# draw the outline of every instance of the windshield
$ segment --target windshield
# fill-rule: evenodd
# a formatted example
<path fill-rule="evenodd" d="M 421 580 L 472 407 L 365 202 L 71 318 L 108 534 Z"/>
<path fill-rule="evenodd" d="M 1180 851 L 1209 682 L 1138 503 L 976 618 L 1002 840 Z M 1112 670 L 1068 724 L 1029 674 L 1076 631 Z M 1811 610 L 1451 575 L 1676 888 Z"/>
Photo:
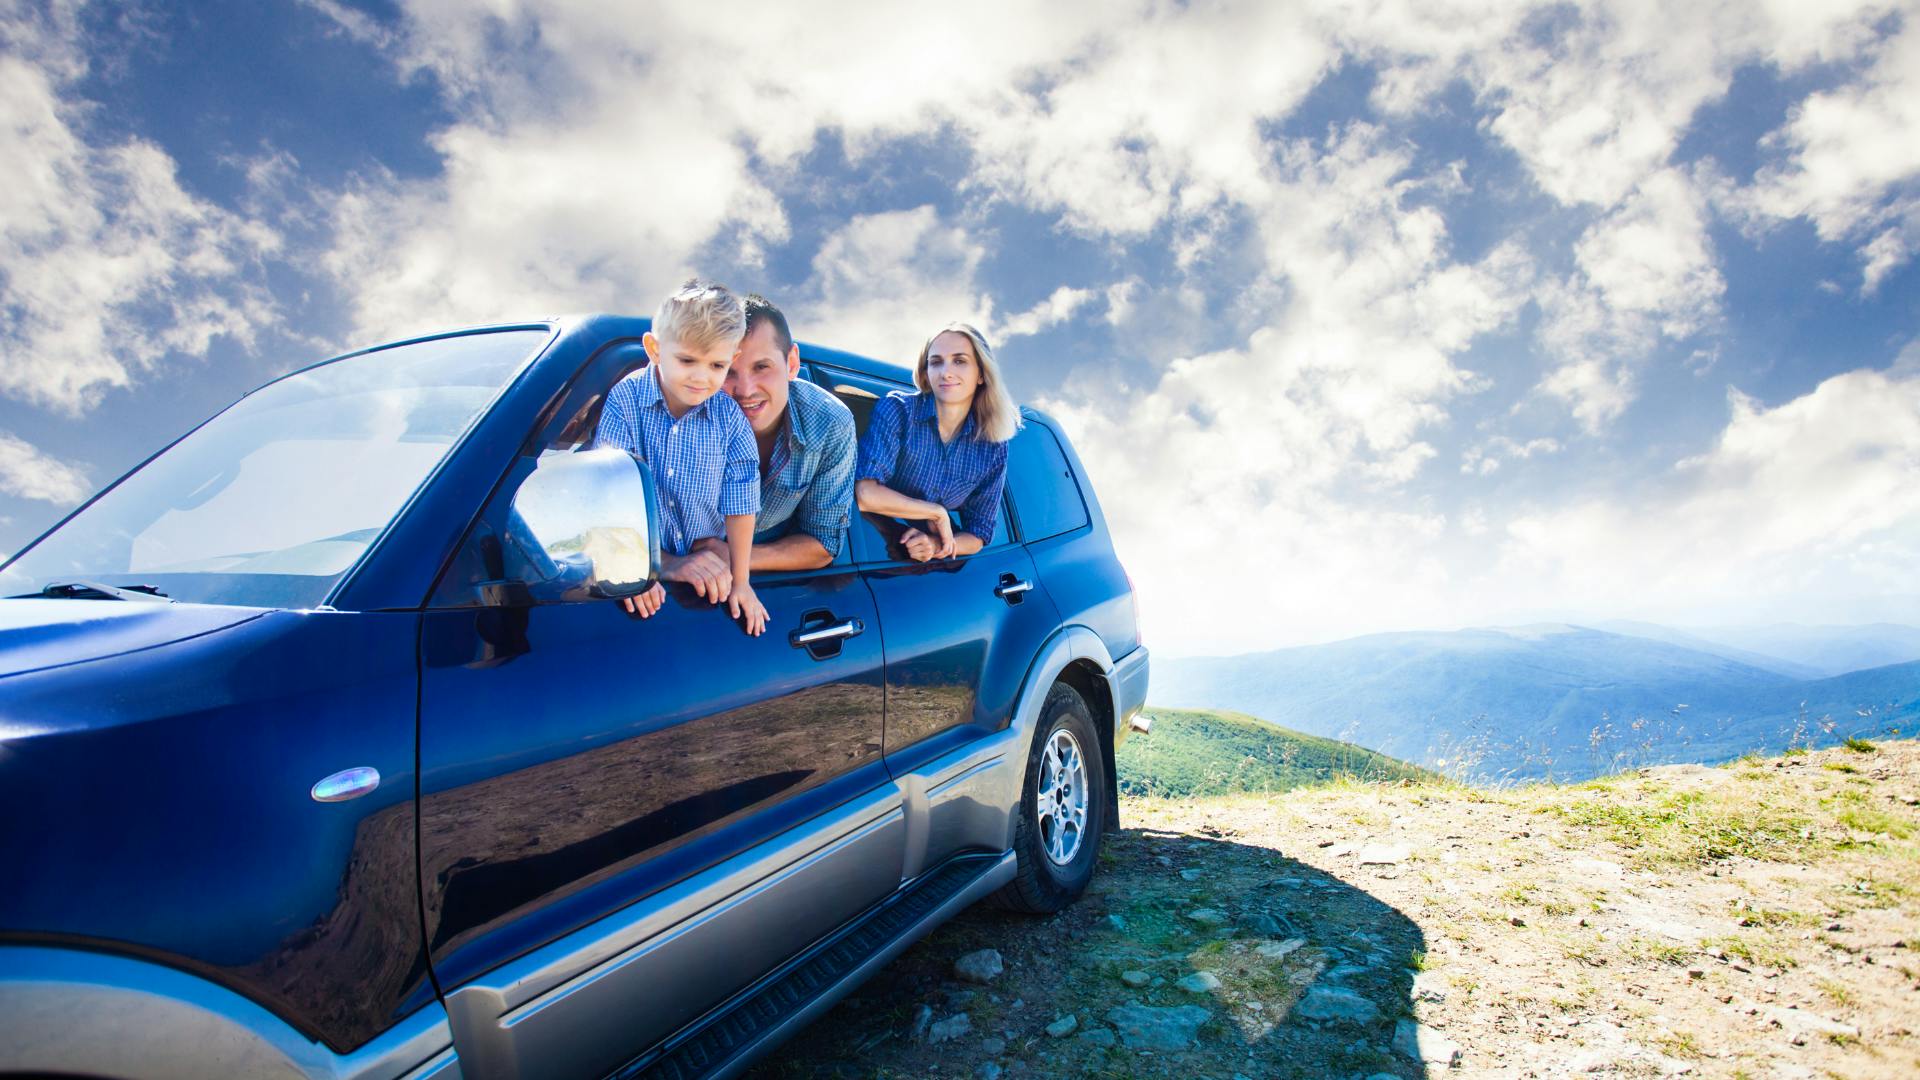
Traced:
<path fill-rule="evenodd" d="M 384 349 L 327 363 L 270 384 L 241 400 L 128 477 L 0 570 L 0 596 L 18 596 L 77 579 L 119 586 L 149 585 L 175 600 L 269 607 L 310 607 L 320 604 L 477 416 L 548 339 L 544 330 L 513 330 L 444 338 Z"/>

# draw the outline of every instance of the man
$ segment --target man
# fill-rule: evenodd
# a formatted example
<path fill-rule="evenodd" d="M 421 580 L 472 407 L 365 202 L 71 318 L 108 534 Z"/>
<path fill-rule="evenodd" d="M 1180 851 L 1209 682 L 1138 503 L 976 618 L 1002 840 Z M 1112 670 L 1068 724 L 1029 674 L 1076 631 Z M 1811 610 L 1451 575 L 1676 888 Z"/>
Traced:
<path fill-rule="evenodd" d="M 752 294 L 745 299 L 746 331 L 723 385 L 752 425 L 759 456 L 761 506 L 755 524 L 750 566 L 751 573 L 820 568 L 832 562 L 847 543 L 857 452 L 855 425 L 851 412 L 830 392 L 798 376 L 800 359 L 784 314 L 764 297 Z M 686 566 L 678 576 L 703 590 L 702 579 L 712 579 L 716 587 L 725 588 L 725 549 L 709 541 L 694 554 L 708 557 Z"/>

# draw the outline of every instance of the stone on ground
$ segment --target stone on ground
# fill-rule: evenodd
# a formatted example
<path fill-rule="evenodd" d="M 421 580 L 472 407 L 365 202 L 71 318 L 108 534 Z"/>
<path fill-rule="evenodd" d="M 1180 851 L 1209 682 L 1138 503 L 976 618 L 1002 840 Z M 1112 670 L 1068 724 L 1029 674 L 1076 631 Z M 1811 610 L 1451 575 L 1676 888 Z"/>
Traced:
<path fill-rule="evenodd" d="M 1197 971 L 1185 976 L 1178 980 L 1176 985 L 1181 989 L 1190 993 L 1207 993 L 1217 989 L 1221 986 L 1221 980 L 1211 972 L 1203 971 Z"/>
<path fill-rule="evenodd" d="M 1145 988 L 1151 981 L 1151 977 L 1147 972 L 1139 970 L 1128 970 L 1121 973 L 1120 978 L 1125 985 L 1135 988 Z"/>
<path fill-rule="evenodd" d="M 980 984 L 988 984 L 1003 973 L 1004 968 L 1001 956 L 996 949 L 983 949 L 963 955 L 956 960 L 954 966 L 955 975 L 964 980 Z"/>
<path fill-rule="evenodd" d="M 1184 1050 L 1192 1045 L 1200 1027 L 1212 1019 L 1212 1012 L 1196 1006 L 1157 1007 L 1141 1005 L 1125 1005 L 1109 1010 L 1107 1018 L 1117 1031 L 1122 1042 L 1130 1049 L 1164 1051 Z"/>
<path fill-rule="evenodd" d="M 1358 854 L 1359 865 L 1394 865 L 1405 861 L 1411 856 L 1406 846 L 1369 844 L 1361 848 Z"/>
<path fill-rule="evenodd" d="M 1048 1025 L 1045 1029 L 1046 1034 L 1053 1038 L 1062 1038 L 1072 1033 L 1078 1026 L 1077 1017 L 1069 1014 Z"/>
<path fill-rule="evenodd" d="M 1185 917 L 1196 924 L 1209 927 L 1216 927 L 1224 925 L 1228 920 L 1227 916 L 1219 910 L 1207 908 L 1202 908 L 1187 912 Z"/>
<path fill-rule="evenodd" d="M 970 1032 L 972 1027 L 970 1014 L 964 1012 L 932 1023 L 928 1029 L 928 1042 L 936 1044 L 958 1038 Z"/>
<path fill-rule="evenodd" d="M 1285 957 L 1306 944 L 1305 938 L 1292 938 L 1282 941 L 1271 941 L 1263 943 L 1255 948 L 1255 952 L 1263 958 L 1277 960 Z"/>
<path fill-rule="evenodd" d="M 1371 1000 L 1353 991 L 1337 987 L 1316 986 L 1303 996 L 1294 1010 L 1294 1014 L 1306 1019 L 1363 1024 L 1372 1022 L 1378 1015 L 1378 1008 Z"/>

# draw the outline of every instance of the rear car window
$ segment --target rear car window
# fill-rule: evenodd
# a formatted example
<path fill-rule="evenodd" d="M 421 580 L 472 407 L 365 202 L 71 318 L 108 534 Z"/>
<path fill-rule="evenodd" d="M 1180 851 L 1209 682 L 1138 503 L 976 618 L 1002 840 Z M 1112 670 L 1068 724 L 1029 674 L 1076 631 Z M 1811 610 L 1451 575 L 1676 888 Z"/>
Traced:
<path fill-rule="evenodd" d="M 1041 424 L 1029 420 L 1011 442 L 1008 455 L 1009 489 L 1023 540 L 1039 540 L 1087 526 L 1090 520 L 1084 501 L 1067 460 L 1053 433 Z"/>

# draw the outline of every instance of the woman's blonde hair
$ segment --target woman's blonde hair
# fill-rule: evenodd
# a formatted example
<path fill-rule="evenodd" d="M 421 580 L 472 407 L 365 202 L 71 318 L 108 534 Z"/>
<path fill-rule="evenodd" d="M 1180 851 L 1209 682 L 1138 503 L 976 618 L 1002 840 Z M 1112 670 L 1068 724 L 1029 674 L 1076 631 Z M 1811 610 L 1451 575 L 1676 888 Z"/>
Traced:
<path fill-rule="evenodd" d="M 969 324 L 954 321 L 929 336 L 920 353 L 914 369 L 915 386 L 922 392 L 932 392 L 927 375 L 927 364 L 933 341 L 941 334 L 949 332 L 961 333 L 969 339 L 979 364 L 981 383 L 975 392 L 972 408 L 976 440 L 991 442 L 1007 442 L 1015 435 L 1021 424 L 1018 407 L 1007 388 L 992 351 L 980 330 Z"/>

